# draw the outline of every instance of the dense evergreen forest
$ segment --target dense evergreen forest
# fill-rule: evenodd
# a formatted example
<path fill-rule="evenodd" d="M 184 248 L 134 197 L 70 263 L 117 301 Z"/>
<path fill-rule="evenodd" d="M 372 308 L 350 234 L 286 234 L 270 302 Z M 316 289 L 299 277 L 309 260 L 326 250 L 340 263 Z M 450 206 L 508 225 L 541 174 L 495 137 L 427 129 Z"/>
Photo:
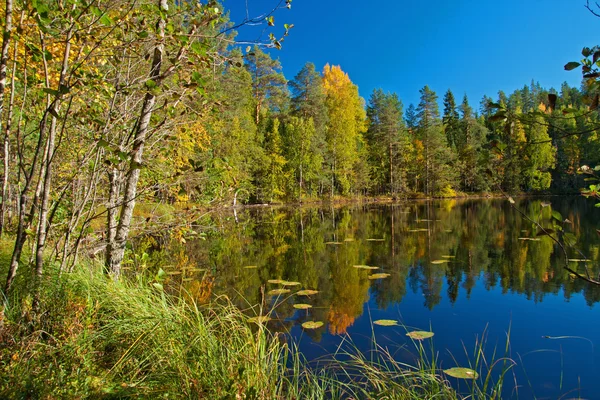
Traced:
<path fill-rule="evenodd" d="M 563 84 L 559 90 L 543 88 L 534 81 L 508 95 L 502 91 L 473 103 L 461 92 L 458 100 L 449 89 L 441 98 L 427 86 L 423 87 L 419 103 L 404 108 L 400 94 L 376 90 L 365 101 L 343 67 L 327 65 L 320 72 L 309 62 L 289 81 L 273 53 L 281 47 L 292 26 L 275 21 L 274 15 L 292 6 L 289 0 L 258 20 L 247 19 L 236 26 L 218 2 L 169 4 L 165 1 L 91 1 L 25 2 L 10 0 L 3 4 L 4 30 L 0 67 L 0 102 L 3 157 L 0 232 L 9 231 L 16 236 L 7 289 L 14 278 L 25 243 L 31 242 L 38 277 L 43 273 L 44 253 L 51 252 L 63 269 L 75 264 L 80 247 L 91 237 L 106 245 L 106 266 L 118 276 L 134 216 L 135 202 L 219 205 L 308 201 L 342 196 L 447 197 L 466 192 L 577 192 L 583 185 L 576 172 L 582 164 L 598 164 L 597 113 L 589 111 L 588 91 Z M 268 42 L 251 45 L 235 43 L 236 28 L 262 22 L 271 31 Z M 46 249 L 50 240 L 55 248 Z"/>

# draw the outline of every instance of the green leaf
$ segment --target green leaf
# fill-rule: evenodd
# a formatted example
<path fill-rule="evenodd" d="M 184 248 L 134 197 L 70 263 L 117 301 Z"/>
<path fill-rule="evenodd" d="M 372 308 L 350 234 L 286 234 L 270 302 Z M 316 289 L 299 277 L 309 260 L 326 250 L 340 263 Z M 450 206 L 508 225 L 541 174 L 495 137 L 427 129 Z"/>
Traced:
<path fill-rule="evenodd" d="M 319 328 L 323 326 L 324 325 L 323 322 L 319 321 L 307 321 L 302 324 L 302 326 L 304 329 L 308 329 L 310 330 Z"/>
<path fill-rule="evenodd" d="M 564 67 L 565 70 L 570 71 L 580 66 L 582 64 L 578 62 L 568 62 Z"/>
<path fill-rule="evenodd" d="M 588 47 L 584 47 L 582 50 L 582 55 L 585 57 L 589 57 L 592 53 L 591 49 Z"/>
<path fill-rule="evenodd" d="M 53 96 L 58 96 L 59 92 L 59 91 L 49 88 L 46 87 L 42 89 L 43 92 L 49 94 Z"/>
<path fill-rule="evenodd" d="M 145 82 L 145 86 L 149 89 L 153 89 L 157 87 L 157 85 L 155 81 L 151 79 L 150 79 Z"/>
<path fill-rule="evenodd" d="M 398 322 L 394 320 L 391 320 L 383 319 L 381 320 L 377 320 L 373 322 L 373 324 L 381 326 L 397 326 L 398 324 Z"/>
<path fill-rule="evenodd" d="M 163 291 L 161 290 L 163 290 L 163 285 L 160 283 L 156 282 L 152 284 L 154 285 L 153 286 L 159 290 Z"/>
<path fill-rule="evenodd" d="M 446 374 L 452 377 L 460 379 L 477 379 L 480 375 L 475 371 L 471 369 L 467 368 L 454 367 L 454 368 L 447 369 L 443 371 Z"/>
<path fill-rule="evenodd" d="M 561 214 L 557 211 L 552 211 L 552 218 L 558 221 L 559 222 L 563 222 L 563 218 Z"/>
<path fill-rule="evenodd" d="M 107 15 L 109 14 L 105 14 L 100 18 L 100 22 L 104 25 L 106 26 L 110 26 L 113 25 L 114 21 Z"/>
<path fill-rule="evenodd" d="M 411 331 L 413 332 L 409 332 L 405 335 L 407 336 L 414 340 L 422 340 L 430 338 L 434 336 L 434 333 L 429 331 Z"/>

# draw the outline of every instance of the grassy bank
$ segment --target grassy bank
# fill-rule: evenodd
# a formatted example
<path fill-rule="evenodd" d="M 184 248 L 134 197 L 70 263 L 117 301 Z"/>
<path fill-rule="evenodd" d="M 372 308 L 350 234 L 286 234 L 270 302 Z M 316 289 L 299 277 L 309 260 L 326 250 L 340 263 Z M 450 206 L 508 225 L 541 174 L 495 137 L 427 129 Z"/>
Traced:
<path fill-rule="evenodd" d="M 344 354 L 344 362 L 333 362 L 318 370 L 306 368 L 294 346 L 286 344 L 281 335 L 272 334 L 261 326 L 248 323 L 245 315 L 225 298 L 217 298 L 207 305 L 200 305 L 184 294 L 176 296 L 168 295 L 153 279 L 115 282 L 103 275 L 98 267 L 86 266 L 74 273 L 59 277 L 50 270 L 44 286 L 40 311 L 35 316 L 31 309 L 31 298 L 26 287 L 19 287 L 6 302 L 0 335 L 0 398 L 195 398 L 218 399 L 274 399 L 385 398 L 390 399 L 459 398 L 429 359 L 419 341 L 414 349 L 421 354 L 419 365 L 409 366 L 397 363 L 382 349 L 368 359 L 351 349 Z M 471 398 L 489 398 L 494 393 L 492 389 L 475 387 L 470 388 Z"/>

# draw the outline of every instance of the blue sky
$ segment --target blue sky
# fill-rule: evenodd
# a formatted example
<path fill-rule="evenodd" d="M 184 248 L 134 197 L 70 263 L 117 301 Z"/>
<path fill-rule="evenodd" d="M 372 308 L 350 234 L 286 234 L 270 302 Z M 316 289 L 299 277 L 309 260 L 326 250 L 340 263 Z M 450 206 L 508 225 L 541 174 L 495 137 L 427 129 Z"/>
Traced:
<path fill-rule="evenodd" d="M 509 93 L 535 79 L 544 87 L 558 87 L 565 81 L 574 86 L 579 86 L 580 71 L 567 72 L 562 69 L 568 61 L 579 60 L 582 47 L 600 44 L 600 39 L 595 34 L 600 27 L 600 20 L 584 8 L 585 0 L 435 0 L 359 1 L 293 0 L 291 10 L 279 10 L 275 15 L 275 34 L 281 34 L 283 23 L 295 24 L 281 50 L 271 50 L 272 55 L 281 61 L 286 78 L 292 79 L 307 60 L 313 62 L 320 71 L 326 63 L 339 65 L 359 87 L 360 93 L 367 100 L 374 88 L 397 93 L 406 105 L 418 102 L 419 89 L 428 84 L 441 98 L 449 87 L 460 100 L 465 92 L 476 107 L 484 93 L 494 97 L 499 89 Z M 232 20 L 240 22 L 246 14 L 246 5 L 251 16 L 260 15 L 274 6 L 278 0 L 223 0 L 224 7 L 231 12 Z M 256 39 L 259 32 L 250 28 L 241 28 L 238 39 Z"/>

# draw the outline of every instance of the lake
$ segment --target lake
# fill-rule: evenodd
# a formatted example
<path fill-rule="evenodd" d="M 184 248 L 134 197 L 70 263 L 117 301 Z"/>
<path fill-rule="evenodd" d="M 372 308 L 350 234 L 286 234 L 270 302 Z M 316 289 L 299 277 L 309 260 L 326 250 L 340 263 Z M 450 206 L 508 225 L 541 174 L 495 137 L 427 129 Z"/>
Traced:
<path fill-rule="evenodd" d="M 270 329 L 289 334 L 309 361 L 319 360 L 336 350 L 342 340 L 351 339 L 355 347 L 366 354 L 373 348 L 373 337 L 379 346 L 386 347 L 401 362 L 416 363 L 416 352 L 406 330 L 432 330 L 436 335 L 422 344 L 428 349 L 433 342 L 440 367 L 469 366 L 477 341 L 485 337 L 486 356 L 491 360 L 496 347 L 496 358 L 504 357 L 507 335 L 510 330 L 508 356 L 515 364 L 505 384 L 503 398 L 599 398 L 600 352 L 600 289 L 576 277 L 566 270 L 564 252 L 537 225 L 575 246 L 566 248 L 569 259 L 590 261 L 571 261 L 567 265 L 583 274 L 587 267 L 592 277 L 598 277 L 600 256 L 600 210 L 593 201 L 578 197 L 517 198 L 514 206 L 504 199 L 480 200 L 457 200 L 340 206 L 327 208 L 305 207 L 271 207 L 230 210 L 212 215 L 207 236 L 192 240 L 180 240 L 163 255 L 170 265 L 167 271 L 173 281 L 183 283 L 187 290 L 203 300 L 212 294 L 226 294 L 251 316 L 271 310 Z M 321 321 L 325 324 L 316 330 L 305 330 L 300 325 L 308 320 Z M 400 326 L 376 326 L 372 322 L 383 319 L 397 320 Z M 303 289 L 319 290 L 317 294 L 305 297 L 294 294 Z M 297 310 L 292 306 L 299 303 L 312 305 L 309 310 Z M 458 390 L 465 390 L 465 383 L 449 378 Z M 390 274 L 383 279 L 368 279 L 374 273 Z M 289 293 L 269 294 L 272 289 L 289 289 Z M 378 267 L 370 271 L 356 266 Z"/>

